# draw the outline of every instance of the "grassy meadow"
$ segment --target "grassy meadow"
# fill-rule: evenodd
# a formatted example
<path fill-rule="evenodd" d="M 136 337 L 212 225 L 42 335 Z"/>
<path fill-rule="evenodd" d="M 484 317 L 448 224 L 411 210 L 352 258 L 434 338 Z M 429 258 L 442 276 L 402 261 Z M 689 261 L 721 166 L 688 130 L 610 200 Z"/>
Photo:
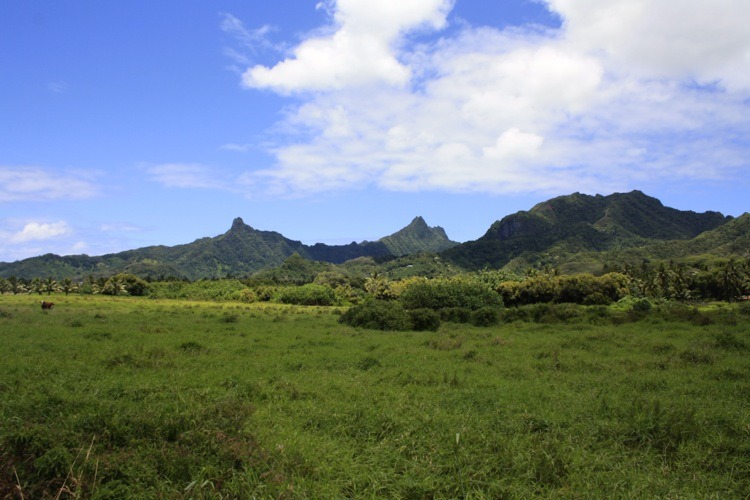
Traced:
<path fill-rule="evenodd" d="M 351 328 L 338 323 L 344 308 L 154 300 L 148 298 L 52 295 L 56 308 L 41 312 L 36 295 L 0 295 L 0 498 L 331 498 L 354 497 L 429 498 L 623 497 L 739 498 L 750 496 L 750 314 L 735 305 L 713 305 L 696 317 L 666 317 L 655 311 L 627 321 L 611 321 L 588 314 L 566 321 L 516 321 L 486 328 L 444 322 L 437 332 L 386 332 Z"/>

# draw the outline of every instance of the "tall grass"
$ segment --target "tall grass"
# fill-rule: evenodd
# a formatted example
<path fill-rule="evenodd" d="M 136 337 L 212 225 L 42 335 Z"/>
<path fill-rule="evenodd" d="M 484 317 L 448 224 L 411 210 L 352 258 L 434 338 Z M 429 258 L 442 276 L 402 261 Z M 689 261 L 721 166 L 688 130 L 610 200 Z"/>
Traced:
<path fill-rule="evenodd" d="M 594 321 L 592 310 L 526 311 L 530 318 L 487 327 L 444 322 L 437 331 L 383 332 L 340 325 L 338 308 L 156 300 L 93 296 L 55 297 L 56 309 L 43 313 L 30 297 L 0 296 L 0 336 L 4 347 L 0 365 L 0 496 L 101 498 L 335 497 L 528 497 L 532 496 L 629 497 L 744 497 L 750 489 L 750 317 L 729 306 L 697 312 L 711 321 L 697 320 L 695 311 L 655 309 L 621 321 Z"/>

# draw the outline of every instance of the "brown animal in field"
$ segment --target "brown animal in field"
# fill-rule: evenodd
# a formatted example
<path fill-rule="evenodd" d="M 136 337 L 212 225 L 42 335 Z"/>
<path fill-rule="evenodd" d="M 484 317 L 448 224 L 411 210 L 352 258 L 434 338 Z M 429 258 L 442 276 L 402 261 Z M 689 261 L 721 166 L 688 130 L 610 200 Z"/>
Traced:
<path fill-rule="evenodd" d="M 42 310 L 48 310 L 53 308 L 54 304 L 53 302 L 43 301 L 41 301 L 41 306 Z"/>

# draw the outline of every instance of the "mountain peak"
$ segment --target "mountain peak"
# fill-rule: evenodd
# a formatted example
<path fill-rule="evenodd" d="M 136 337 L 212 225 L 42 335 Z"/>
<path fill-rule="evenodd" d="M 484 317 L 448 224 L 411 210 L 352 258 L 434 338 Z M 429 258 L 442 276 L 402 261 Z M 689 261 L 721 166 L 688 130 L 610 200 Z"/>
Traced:
<path fill-rule="evenodd" d="M 241 217 L 236 217 L 233 221 L 230 229 L 229 232 L 233 232 L 242 231 L 248 229 L 249 227 L 250 226 L 246 225 Z"/>
<path fill-rule="evenodd" d="M 438 252 L 456 245 L 447 236 L 443 228 L 439 227 L 429 227 L 423 217 L 418 216 L 413 219 L 411 223 L 397 232 L 390 235 L 379 240 L 395 255 L 399 256 L 426 251 L 429 252 Z"/>

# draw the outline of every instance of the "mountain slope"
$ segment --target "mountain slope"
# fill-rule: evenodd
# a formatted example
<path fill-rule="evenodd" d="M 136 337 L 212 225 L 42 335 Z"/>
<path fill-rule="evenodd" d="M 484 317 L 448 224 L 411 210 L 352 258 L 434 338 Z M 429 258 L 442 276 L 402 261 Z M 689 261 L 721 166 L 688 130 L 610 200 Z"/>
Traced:
<path fill-rule="evenodd" d="M 437 253 L 457 245 L 457 243 L 450 240 L 442 227 L 438 226 L 434 227 L 429 227 L 423 218 L 420 216 L 414 219 L 411 223 L 402 229 L 390 235 L 379 240 L 394 256 L 401 256 L 424 252 Z"/>
<path fill-rule="evenodd" d="M 450 241 L 442 228 L 428 226 L 422 217 L 417 217 L 406 227 L 377 241 L 334 245 L 306 245 L 275 232 L 255 230 L 237 217 L 227 233 L 176 246 L 154 246 L 96 257 L 82 255 L 62 257 L 50 254 L 13 263 L 0 263 L 0 277 L 14 276 L 21 278 L 47 277 L 84 279 L 87 275 L 106 276 L 125 271 L 144 277 L 173 276 L 190 279 L 217 278 L 229 275 L 241 277 L 280 265 L 293 254 L 305 259 L 338 264 L 360 258 L 383 262 L 389 258 L 439 252 L 444 268 L 454 272 L 489 267 L 522 270 L 531 266 L 550 264 L 565 272 L 599 271 L 605 263 L 645 258 L 654 259 L 679 258 L 701 254 L 717 256 L 746 256 L 750 250 L 750 214 L 734 219 L 715 212 L 698 213 L 665 207 L 661 202 L 638 191 L 591 196 L 578 193 L 554 198 L 496 221 L 480 239 L 461 244 Z M 411 271 L 420 266 L 404 264 Z"/>
<path fill-rule="evenodd" d="M 652 243 L 640 247 L 608 252 L 598 257 L 597 261 L 610 263 L 621 262 L 627 262 L 636 263 L 646 259 L 659 259 L 663 260 L 676 259 L 714 257 L 718 258 L 729 257 L 739 257 L 746 258 L 750 257 L 750 213 L 746 213 L 714 229 L 706 231 L 689 240 L 674 240 Z"/>
<path fill-rule="evenodd" d="M 67 277 L 81 279 L 89 275 L 112 275 L 122 271 L 145 277 L 173 276 L 190 280 L 228 276 L 248 276 L 262 269 L 281 265 L 287 258 L 296 253 L 307 259 L 338 264 L 359 257 L 369 257 L 382 258 L 395 256 L 382 241 L 333 245 L 317 244 L 310 246 L 287 238 L 277 232 L 257 230 L 245 224 L 241 218 L 236 218 L 227 232 L 218 236 L 202 238 L 191 243 L 173 246 L 153 246 L 95 257 L 83 255 L 62 257 L 50 254 L 13 263 L 0 263 L 0 277 L 30 278 L 52 276 L 59 279 Z M 427 240 L 423 243 L 419 242 L 421 232 L 404 229 L 402 234 L 409 235 L 412 248 L 432 248 L 439 239 L 432 231 L 423 234 Z M 405 243 L 401 247 L 409 249 Z"/>
<path fill-rule="evenodd" d="M 691 239 L 705 231 L 714 229 L 726 223 L 730 219 L 717 212 L 696 213 L 691 211 L 682 211 L 663 206 L 659 200 L 647 196 L 638 190 L 628 193 L 616 193 L 608 196 L 576 194 L 558 197 L 536 205 L 531 210 L 518 212 L 495 222 L 481 238 L 444 251 L 441 256 L 467 269 L 477 269 L 486 266 L 498 268 L 506 266 L 516 259 L 524 266 L 541 262 L 555 264 L 564 257 L 585 252 L 597 252 L 641 246 L 658 241 Z"/>

